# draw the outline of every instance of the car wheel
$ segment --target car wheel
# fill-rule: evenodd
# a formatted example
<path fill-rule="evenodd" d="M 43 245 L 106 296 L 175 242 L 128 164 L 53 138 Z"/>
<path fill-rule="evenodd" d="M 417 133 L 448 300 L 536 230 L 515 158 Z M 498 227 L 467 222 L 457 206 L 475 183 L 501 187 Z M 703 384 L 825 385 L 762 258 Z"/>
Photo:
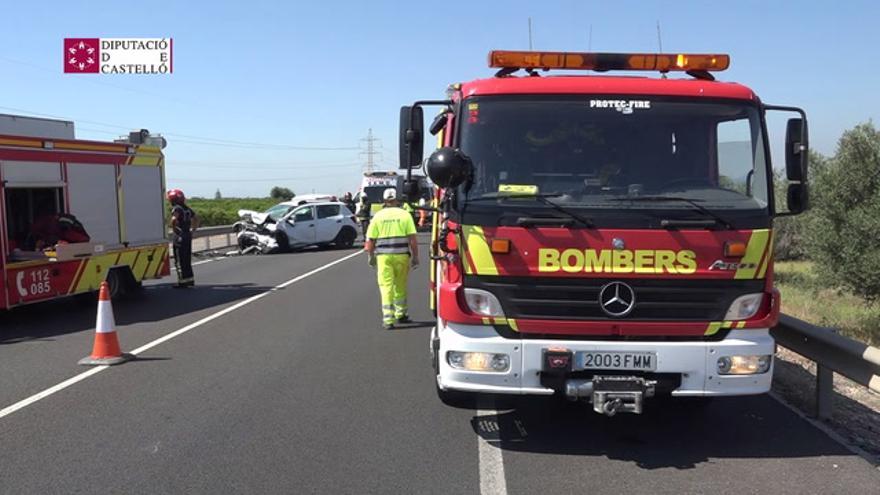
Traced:
<path fill-rule="evenodd" d="M 278 245 L 279 252 L 285 253 L 290 251 L 290 246 L 288 237 L 285 233 L 281 232 L 275 232 L 275 239 Z"/>
<path fill-rule="evenodd" d="M 357 232 L 350 227 L 344 227 L 339 233 L 333 243 L 338 247 L 343 249 L 347 249 L 352 247 L 357 237 Z"/>

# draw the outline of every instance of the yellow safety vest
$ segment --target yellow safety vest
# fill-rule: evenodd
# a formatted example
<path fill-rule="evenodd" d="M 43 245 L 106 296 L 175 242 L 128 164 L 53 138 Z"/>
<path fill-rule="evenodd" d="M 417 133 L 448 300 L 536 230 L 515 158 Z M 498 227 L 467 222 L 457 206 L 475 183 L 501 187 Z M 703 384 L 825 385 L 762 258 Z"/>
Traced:
<path fill-rule="evenodd" d="M 376 254 L 410 254 L 409 243 L 409 236 L 417 233 L 411 214 L 398 207 L 386 207 L 375 214 L 369 226 L 366 237 L 375 242 Z"/>

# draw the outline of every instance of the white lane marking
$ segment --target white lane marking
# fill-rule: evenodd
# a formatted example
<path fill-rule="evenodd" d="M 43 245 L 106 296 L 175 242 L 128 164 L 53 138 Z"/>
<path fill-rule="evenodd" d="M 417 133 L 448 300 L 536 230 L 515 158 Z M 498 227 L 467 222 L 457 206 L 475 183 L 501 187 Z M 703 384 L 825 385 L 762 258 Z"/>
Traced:
<path fill-rule="evenodd" d="M 200 261 L 193 263 L 192 262 L 192 266 L 195 266 L 215 261 L 215 259 L 209 259 L 201 261 Z"/>
<path fill-rule="evenodd" d="M 155 340 L 130 352 L 136 355 L 223 316 L 293 284 L 361 254 L 364 251 L 357 251 L 278 285 L 267 291 L 253 296 Z M 88 370 L 40 392 L 0 410 L 0 419 L 83 380 L 103 371 L 110 366 L 102 365 Z"/>
<path fill-rule="evenodd" d="M 480 487 L 480 495 L 506 495 L 507 491 L 503 460 L 500 442 L 500 423 L 498 419 L 498 410 L 477 410 L 478 426 L 482 434 L 478 434 Z M 498 444 L 493 446 L 487 438 L 497 439 Z"/>
<path fill-rule="evenodd" d="M 55 393 L 74 384 L 100 372 L 109 367 L 102 365 L 91 369 L 44 390 L 34 395 L 0 410 L 0 418 L 2 418 Z"/>

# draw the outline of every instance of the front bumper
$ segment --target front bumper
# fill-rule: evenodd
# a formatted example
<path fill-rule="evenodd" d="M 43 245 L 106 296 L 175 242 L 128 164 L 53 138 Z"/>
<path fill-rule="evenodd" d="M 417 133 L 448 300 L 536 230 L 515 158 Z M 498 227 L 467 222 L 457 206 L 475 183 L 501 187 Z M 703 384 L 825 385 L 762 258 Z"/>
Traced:
<path fill-rule="evenodd" d="M 543 350 L 551 348 L 564 348 L 576 353 L 582 351 L 624 351 L 656 353 L 657 363 L 654 373 L 680 376 L 680 385 L 670 392 L 674 396 L 724 396 L 761 394 L 770 390 L 773 366 L 765 373 L 752 375 L 717 375 L 717 361 L 719 357 L 738 355 L 774 355 L 774 342 L 767 329 L 734 329 L 722 341 L 617 341 L 509 339 L 498 336 L 491 327 L 449 323 L 441 324 L 433 330 L 432 339 L 439 339 L 439 346 L 436 350 L 438 365 L 437 384 L 442 389 L 489 393 L 529 395 L 551 395 L 557 391 L 541 384 Z M 452 368 L 445 359 L 448 351 L 502 353 L 510 355 L 510 368 L 505 372 L 479 372 Z"/>

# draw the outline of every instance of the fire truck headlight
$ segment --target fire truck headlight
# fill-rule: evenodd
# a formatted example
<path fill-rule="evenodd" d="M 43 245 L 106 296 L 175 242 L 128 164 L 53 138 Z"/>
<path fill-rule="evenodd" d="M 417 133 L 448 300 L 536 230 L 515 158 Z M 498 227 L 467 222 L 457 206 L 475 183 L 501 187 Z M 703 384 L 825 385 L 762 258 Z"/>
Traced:
<path fill-rule="evenodd" d="M 464 293 L 466 302 L 470 311 L 481 316 L 494 317 L 504 317 L 504 313 L 500 303 L 496 296 L 489 292 L 484 290 L 471 288 L 465 288 Z"/>
<path fill-rule="evenodd" d="M 758 311 L 764 299 L 764 293 L 756 293 L 741 296 L 734 300 L 725 316 L 724 320 L 744 320 L 753 317 Z"/>
<path fill-rule="evenodd" d="M 510 366 L 510 359 L 507 354 L 497 353 L 474 352 L 449 351 L 447 354 L 447 361 L 450 366 L 457 369 L 461 369 L 469 371 L 478 371 L 501 372 L 507 371 Z"/>
<path fill-rule="evenodd" d="M 772 355 L 752 355 L 750 356 L 724 356 L 719 358 L 717 362 L 717 369 L 719 374 L 724 375 L 746 375 L 766 373 L 769 369 L 772 362 Z"/>

